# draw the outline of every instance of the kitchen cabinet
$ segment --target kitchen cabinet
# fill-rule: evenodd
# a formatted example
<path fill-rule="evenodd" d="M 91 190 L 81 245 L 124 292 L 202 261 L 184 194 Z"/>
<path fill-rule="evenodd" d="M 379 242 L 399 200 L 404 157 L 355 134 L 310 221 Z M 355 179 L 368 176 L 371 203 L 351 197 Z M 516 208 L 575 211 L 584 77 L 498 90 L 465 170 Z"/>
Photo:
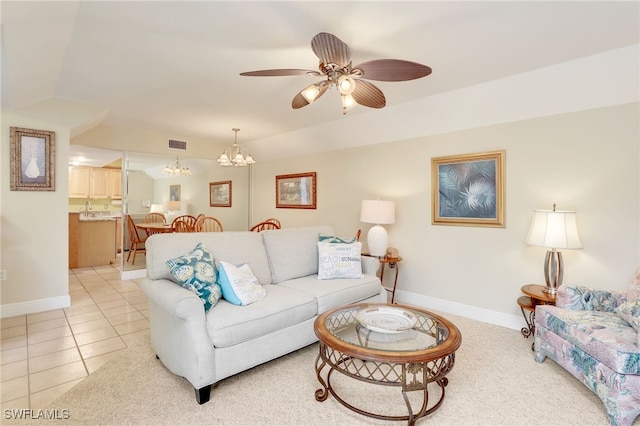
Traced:
<path fill-rule="evenodd" d="M 79 166 L 69 166 L 69 198 L 89 198 L 90 187 L 91 167 Z"/>
<path fill-rule="evenodd" d="M 69 171 L 69 198 L 115 199 L 122 199 L 121 169 L 102 168 L 82 166 L 70 166 Z"/>
<path fill-rule="evenodd" d="M 122 199 L 122 173 L 121 169 L 110 169 L 110 198 L 115 199 Z"/>
<path fill-rule="evenodd" d="M 121 254 L 122 250 L 122 218 L 116 218 L 116 233 L 115 237 L 116 243 L 116 252 Z"/>
<path fill-rule="evenodd" d="M 116 260 L 116 232 L 117 222 L 114 218 L 101 220 L 81 220 L 79 216 L 83 213 L 69 213 L 69 269 L 71 269 L 94 266 L 102 266 L 109 265 Z"/>
<path fill-rule="evenodd" d="M 100 168 L 91 168 L 90 191 L 90 198 L 97 199 L 106 199 L 110 197 L 110 188 L 109 188 L 111 180 L 110 175 L 110 169 Z"/>

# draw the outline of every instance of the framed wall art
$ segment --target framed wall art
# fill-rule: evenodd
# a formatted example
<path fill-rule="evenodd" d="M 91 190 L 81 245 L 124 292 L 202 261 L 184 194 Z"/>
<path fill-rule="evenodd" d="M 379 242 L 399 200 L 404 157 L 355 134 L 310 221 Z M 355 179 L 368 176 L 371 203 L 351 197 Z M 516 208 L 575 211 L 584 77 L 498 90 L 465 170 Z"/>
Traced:
<path fill-rule="evenodd" d="M 309 172 L 307 173 L 280 175 L 276 176 L 276 208 L 316 209 L 316 172 Z"/>
<path fill-rule="evenodd" d="M 210 207 L 232 207 L 232 181 L 228 180 L 229 181 L 209 182 Z"/>
<path fill-rule="evenodd" d="M 55 131 L 37 130 L 15 127 L 10 127 L 10 191 L 55 191 Z"/>
<path fill-rule="evenodd" d="M 491 152 L 431 158 L 432 184 L 432 223 L 439 225 L 450 225 L 496 227 L 505 227 L 505 151 L 495 151 Z"/>
<path fill-rule="evenodd" d="M 169 190 L 170 188 L 169 201 L 181 201 L 181 186 L 179 185 L 170 185 Z"/>

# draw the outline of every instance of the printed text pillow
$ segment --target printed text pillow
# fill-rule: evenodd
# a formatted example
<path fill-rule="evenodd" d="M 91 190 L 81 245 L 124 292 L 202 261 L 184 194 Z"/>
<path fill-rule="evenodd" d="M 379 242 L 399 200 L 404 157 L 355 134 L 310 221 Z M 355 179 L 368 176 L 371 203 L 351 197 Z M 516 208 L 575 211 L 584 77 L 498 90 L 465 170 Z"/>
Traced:
<path fill-rule="evenodd" d="M 338 243 L 318 242 L 319 263 L 318 266 L 318 279 L 322 280 L 331 279 L 350 279 L 363 277 L 361 259 L 361 252 L 362 244 L 359 242 L 347 244 L 345 243 Z"/>

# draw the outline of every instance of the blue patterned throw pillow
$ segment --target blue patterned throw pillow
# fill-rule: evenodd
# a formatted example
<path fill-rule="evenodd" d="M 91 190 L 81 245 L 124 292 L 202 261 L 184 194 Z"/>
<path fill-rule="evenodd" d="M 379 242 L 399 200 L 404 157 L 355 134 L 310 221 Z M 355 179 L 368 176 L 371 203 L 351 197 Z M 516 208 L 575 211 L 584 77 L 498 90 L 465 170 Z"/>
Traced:
<path fill-rule="evenodd" d="M 202 299 L 205 311 L 208 312 L 218 301 L 222 294 L 220 286 L 216 282 L 218 274 L 212 254 L 200 243 L 189 253 L 177 258 L 166 261 L 172 275 L 181 286 L 191 291 Z"/>
<path fill-rule="evenodd" d="M 351 244 L 357 242 L 357 241 L 356 237 L 343 237 L 330 235 L 322 233 L 319 233 L 319 240 L 320 242 L 331 243 L 336 243 Z"/>

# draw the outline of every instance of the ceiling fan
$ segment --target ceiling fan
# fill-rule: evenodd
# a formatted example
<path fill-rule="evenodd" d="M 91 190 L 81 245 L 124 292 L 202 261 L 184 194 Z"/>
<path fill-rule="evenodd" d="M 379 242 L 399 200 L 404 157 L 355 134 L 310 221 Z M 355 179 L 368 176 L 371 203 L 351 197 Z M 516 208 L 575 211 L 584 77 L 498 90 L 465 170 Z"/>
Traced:
<path fill-rule="evenodd" d="M 325 32 L 321 32 L 312 38 L 311 45 L 312 50 L 320 60 L 318 71 L 299 69 L 275 69 L 244 72 L 239 75 L 246 76 L 293 76 L 297 75 L 322 76 L 326 78 L 303 89 L 292 99 L 292 108 L 299 109 L 315 101 L 326 92 L 328 88 L 335 86 L 340 93 L 342 101 L 343 115 L 357 104 L 372 108 L 383 108 L 386 104 L 386 99 L 382 91 L 367 80 L 384 81 L 405 81 L 421 78 L 429 75 L 432 71 L 430 67 L 417 63 L 403 60 L 391 59 L 382 59 L 365 62 L 352 67 L 351 52 L 347 44 L 334 35 Z"/>

